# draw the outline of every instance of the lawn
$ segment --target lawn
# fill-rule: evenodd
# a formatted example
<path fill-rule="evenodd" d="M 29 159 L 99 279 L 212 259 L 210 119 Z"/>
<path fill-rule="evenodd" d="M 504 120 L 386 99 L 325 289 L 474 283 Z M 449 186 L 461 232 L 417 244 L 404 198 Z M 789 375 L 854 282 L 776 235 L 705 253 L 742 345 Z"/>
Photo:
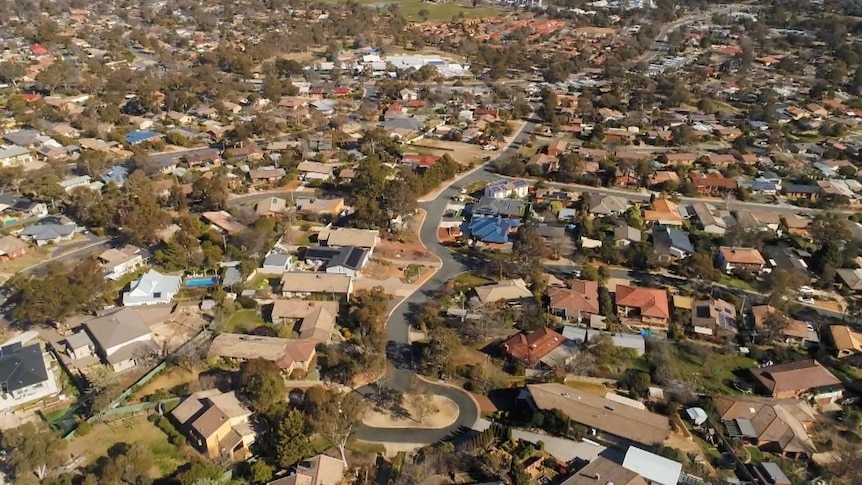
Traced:
<path fill-rule="evenodd" d="M 153 457 L 154 467 L 150 474 L 154 479 L 171 473 L 188 460 L 179 448 L 169 443 L 165 434 L 153 424 L 148 421 L 145 415 L 136 416 L 125 416 L 109 423 L 97 423 L 86 435 L 76 438 L 69 443 L 66 452 L 74 456 L 83 455 L 88 456 L 84 463 L 90 463 L 99 457 L 107 454 L 108 449 L 119 443 L 136 444 L 142 445 L 151 452 Z"/>
<path fill-rule="evenodd" d="M 733 353 L 721 354 L 714 348 L 709 348 L 704 357 L 688 351 L 686 345 L 677 345 L 675 358 L 676 370 L 680 378 L 688 382 L 694 383 L 697 390 L 710 393 L 729 394 L 739 394 L 730 385 L 736 378 L 733 371 L 739 369 L 756 367 L 756 362 L 752 359 L 740 354 Z"/>
<path fill-rule="evenodd" d="M 402 14 L 410 20 L 417 21 L 422 21 L 418 13 L 423 10 L 428 11 L 427 20 L 432 21 L 448 21 L 457 16 L 463 13 L 463 17 L 470 18 L 487 17 L 494 16 L 500 13 L 500 9 L 485 6 L 473 7 L 467 4 L 451 3 L 427 3 L 420 0 L 393 0 L 389 1 L 373 0 L 358 0 L 358 3 L 381 8 L 387 7 L 390 5 L 396 5 Z M 345 3 L 344 0 L 323 0 L 327 3 Z"/>
<path fill-rule="evenodd" d="M 484 277 L 467 272 L 458 274 L 452 281 L 453 286 L 468 289 L 493 283 L 493 281 Z"/>
<path fill-rule="evenodd" d="M 225 322 L 223 331 L 230 333 L 247 333 L 260 326 L 265 323 L 262 317 L 256 309 L 243 309 L 237 311 L 230 316 Z"/>
<path fill-rule="evenodd" d="M 753 284 L 731 276 L 727 275 L 723 275 L 719 283 L 728 287 L 742 290 L 752 292 L 756 292 L 757 288 Z"/>

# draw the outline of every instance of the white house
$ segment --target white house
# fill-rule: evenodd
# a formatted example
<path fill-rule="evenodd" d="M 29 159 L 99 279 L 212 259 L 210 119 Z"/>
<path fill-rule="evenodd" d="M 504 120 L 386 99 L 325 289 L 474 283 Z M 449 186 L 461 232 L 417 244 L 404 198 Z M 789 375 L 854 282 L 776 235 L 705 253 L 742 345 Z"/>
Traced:
<path fill-rule="evenodd" d="M 123 276 L 132 272 L 144 266 L 144 262 L 142 253 L 140 249 L 132 245 L 127 245 L 122 248 L 117 249 L 113 248 L 107 250 L 100 254 L 98 258 L 105 272 L 105 278 L 112 280 L 118 280 Z"/>
<path fill-rule="evenodd" d="M 0 166 L 8 167 L 13 166 L 19 166 L 33 162 L 32 154 L 26 148 L 15 145 L 7 145 L 3 146 L 0 146 Z"/>
<path fill-rule="evenodd" d="M 360 271 L 368 262 L 370 255 L 370 250 L 354 246 L 348 246 L 342 248 L 340 252 L 327 262 L 325 272 L 332 274 L 343 274 L 353 277 L 357 276 Z"/>
<path fill-rule="evenodd" d="M 525 181 L 520 180 L 508 181 L 505 180 L 493 183 L 485 187 L 483 195 L 499 199 L 510 198 L 525 198 L 529 193 L 529 184 Z"/>
<path fill-rule="evenodd" d="M 133 306 L 163 304 L 169 304 L 177 293 L 181 285 L 181 276 L 164 275 L 154 270 L 150 270 L 132 283 L 128 292 L 124 292 L 123 297 L 123 306 Z"/>
<path fill-rule="evenodd" d="M 4 345 L 0 350 L 0 411 L 5 411 L 29 402 L 44 398 L 57 393 L 59 390 L 53 373 L 46 363 L 45 356 L 39 344 L 34 344 L 24 347 L 21 342 Z"/>

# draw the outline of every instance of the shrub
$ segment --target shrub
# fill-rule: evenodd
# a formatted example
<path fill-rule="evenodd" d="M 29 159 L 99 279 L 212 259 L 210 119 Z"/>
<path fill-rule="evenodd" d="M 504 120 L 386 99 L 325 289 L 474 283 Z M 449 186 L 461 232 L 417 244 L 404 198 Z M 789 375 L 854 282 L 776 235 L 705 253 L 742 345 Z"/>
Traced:
<path fill-rule="evenodd" d="M 236 298 L 236 302 L 240 304 L 244 309 L 253 309 L 257 308 L 258 304 L 253 298 L 245 296 L 240 296 Z"/>
<path fill-rule="evenodd" d="M 165 416 L 157 416 L 154 422 L 167 436 L 169 442 L 177 446 L 182 446 L 186 444 L 186 439 Z"/>
<path fill-rule="evenodd" d="M 75 432 L 75 436 L 83 436 L 89 433 L 92 429 L 92 424 L 86 420 L 79 423 Z"/>

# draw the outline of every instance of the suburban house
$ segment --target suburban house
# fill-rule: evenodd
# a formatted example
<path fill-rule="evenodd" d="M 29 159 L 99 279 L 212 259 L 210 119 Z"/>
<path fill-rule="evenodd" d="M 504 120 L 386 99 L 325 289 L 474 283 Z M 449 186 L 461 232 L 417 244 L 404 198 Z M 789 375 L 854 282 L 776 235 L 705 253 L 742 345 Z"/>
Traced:
<path fill-rule="evenodd" d="M 503 180 L 487 185 L 484 190 L 484 196 L 498 199 L 511 198 L 523 198 L 528 195 L 530 186 L 528 182 L 521 180 Z"/>
<path fill-rule="evenodd" d="M 653 246 L 659 258 L 665 262 L 674 262 L 694 254 L 695 249 L 691 242 L 687 233 L 674 228 L 662 226 L 655 226 L 652 232 Z"/>
<path fill-rule="evenodd" d="M 613 215 L 621 215 L 626 211 L 629 205 L 629 201 L 621 197 L 610 195 L 606 196 L 593 198 L 590 199 L 590 205 L 588 210 L 589 214 L 602 216 Z"/>
<path fill-rule="evenodd" d="M 597 458 L 589 462 L 589 464 L 564 480 L 560 485 L 597 485 L 601 483 L 612 483 L 615 485 L 648 485 L 646 479 L 638 474 L 609 459 L 599 455 Z M 599 478 L 606 482 L 598 482 Z"/>
<path fill-rule="evenodd" d="M 713 299 L 709 300 L 698 300 L 694 302 L 692 309 L 691 323 L 694 334 L 713 336 L 711 335 L 732 334 L 737 334 L 737 313 L 736 308 L 733 304 L 721 299 Z"/>
<path fill-rule="evenodd" d="M 737 191 L 737 180 L 727 178 L 718 173 L 711 172 L 704 175 L 692 175 L 690 178 L 699 193 L 709 195 L 719 195 L 731 193 Z"/>
<path fill-rule="evenodd" d="M 849 361 L 858 366 L 862 361 L 862 333 L 856 331 L 848 325 L 830 325 L 829 329 L 835 356 L 840 359 Z"/>
<path fill-rule="evenodd" d="M 795 200 L 804 199 L 812 201 L 816 200 L 820 194 L 820 187 L 816 185 L 785 184 L 783 187 L 782 193 L 789 199 Z"/>
<path fill-rule="evenodd" d="M 529 202 L 517 199 L 500 199 L 487 196 L 483 196 L 477 203 L 473 205 L 470 211 L 472 217 L 482 216 L 485 217 L 500 217 L 512 219 L 522 219 L 527 215 L 530 208 Z"/>
<path fill-rule="evenodd" d="M 258 273 L 272 275 L 281 275 L 291 269 L 292 256 L 287 254 L 271 253 L 265 258 L 260 267 Z"/>
<path fill-rule="evenodd" d="M 255 433 L 249 422 L 252 412 L 241 403 L 234 391 L 222 393 L 217 388 L 193 393 L 177 406 L 171 413 L 171 417 L 178 423 L 180 428 L 190 437 L 190 442 L 210 458 L 226 456 L 233 460 L 241 460 L 251 455 L 250 447 L 255 441 Z"/>
<path fill-rule="evenodd" d="M 205 220 L 210 223 L 211 227 L 215 228 L 218 232 L 234 235 L 239 233 L 246 229 L 246 226 L 241 223 L 231 214 L 224 210 L 220 211 L 215 211 L 205 212 L 200 215 Z"/>
<path fill-rule="evenodd" d="M 817 332 L 811 325 L 796 319 L 790 319 L 789 323 L 778 330 L 785 344 L 797 345 L 807 348 L 815 347 L 819 345 L 820 340 Z M 756 331 L 769 331 L 770 315 L 778 311 L 773 307 L 766 305 L 756 305 L 751 307 L 752 322 Z"/>
<path fill-rule="evenodd" d="M 63 241 L 71 240 L 77 232 L 78 228 L 76 224 L 64 217 L 47 217 L 40 220 L 34 224 L 26 227 L 18 233 L 18 237 L 25 241 L 35 242 L 37 246 L 43 246 L 49 244 L 57 244 Z"/>
<path fill-rule="evenodd" d="M 547 327 L 543 327 L 534 331 L 527 333 L 518 333 L 513 336 L 501 344 L 501 352 L 510 359 L 520 362 L 528 366 L 534 365 L 554 350 L 562 345 L 567 340 L 561 334 Z"/>
<path fill-rule="evenodd" d="M 463 233 L 468 237 L 476 242 L 491 245 L 506 245 L 510 243 L 509 237 L 521 224 L 521 220 L 495 216 L 489 216 L 473 215 L 463 229 Z"/>
<path fill-rule="evenodd" d="M 584 317 L 588 319 L 590 315 L 596 315 L 600 313 L 600 309 L 598 295 L 598 283 L 594 281 L 580 280 L 574 280 L 570 282 L 570 288 L 552 287 L 548 288 L 549 306 L 550 312 L 566 320 L 572 320 L 580 322 Z"/>
<path fill-rule="evenodd" d="M 623 285 L 617 285 L 615 298 L 616 312 L 619 317 L 632 320 L 632 325 L 636 327 L 650 328 L 654 327 L 667 328 L 670 318 L 670 314 L 667 294 L 664 289 L 649 288 Z"/>
<path fill-rule="evenodd" d="M 296 470 L 288 476 L 267 483 L 267 485 L 341 485 L 344 481 L 345 464 L 342 460 L 334 458 L 322 454 L 302 461 L 296 466 Z"/>
<path fill-rule="evenodd" d="M 25 242 L 13 236 L 4 236 L 0 238 L 0 261 L 7 261 L 15 259 L 28 253 L 31 247 Z"/>
<path fill-rule="evenodd" d="M 857 268 L 855 269 L 840 269 L 836 270 L 837 276 L 843 282 L 843 286 L 852 291 L 862 291 L 862 269 Z"/>
<path fill-rule="evenodd" d="M 257 186 L 267 184 L 276 184 L 285 177 L 286 173 L 285 169 L 272 167 L 270 168 L 262 168 L 251 170 L 247 174 L 252 185 Z"/>
<path fill-rule="evenodd" d="M 321 246 L 336 247 L 341 247 L 352 246 L 360 248 L 367 249 L 370 255 L 380 241 L 379 231 L 347 228 L 325 228 L 319 232 L 317 237 L 318 242 Z"/>
<path fill-rule="evenodd" d="M 711 204 L 703 202 L 696 202 L 690 206 L 696 218 L 697 226 L 705 232 L 709 234 L 720 235 L 724 235 L 728 229 L 736 223 L 735 218 L 731 215 L 729 211 L 716 209 L 716 207 Z"/>
<path fill-rule="evenodd" d="M 156 271 L 151 269 L 135 281 L 131 283 L 129 291 L 123 293 L 122 302 L 124 306 L 156 305 L 157 304 L 169 304 L 180 289 L 181 283 L 181 277 L 172 275 L 163 275 Z"/>
<path fill-rule="evenodd" d="M 326 273 L 347 275 L 353 277 L 357 276 L 362 268 L 367 264 L 370 258 L 370 250 L 364 248 L 353 246 L 347 246 L 340 248 L 337 254 L 328 261 L 325 268 Z"/>
<path fill-rule="evenodd" d="M 297 169 L 301 175 L 301 179 L 305 181 L 319 180 L 324 181 L 332 178 L 335 165 L 325 163 L 310 161 L 303 161 L 298 164 Z"/>
<path fill-rule="evenodd" d="M 810 434 L 817 419 L 817 412 L 806 401 L 791 399 L 774 399 L 749 396 L 735 396 L 721 395 L 713 398 L 713 405 L 730 438 L 738 438 L 759 448 L 764 451 L 770 452 L 793 458 L 809 457 L 817 451 Z"/>
<path fill-rule="evenodd" d="M 260 216 L 267 217 L 275 217 L 283 215 L 288 212 L 287 203 L 285 199 L 277 197 L 270 197 L 258 202 L 255 206 L 255 213 Z"/>
<path fill-rule="evenodd" d="M 626 451 L 622 464 L 623 468 L 637 473 L 651 483 L 658 485 L 677 485 L 680 481 L 682 473 L 682 464 L 678 462 L 650 452 L 634 446 L 630 446 Z"/>
<path fill-rule="evenodd" d="M 662 198 L 658 198 L 653 201 L 652 208 L 644 211 L 644 220 L 647 222 L 662 225 L 682 226 L 683 222 L 683 218 L 680 212 L 678 205 L 674 202 L 668 199 Z"/>
<path fill-rule="evenodd" d="M 150 327 L 146 324 L 137 310 L 133 308 L 124 308 L 88 321 L 83 324 L 92 341 L 95 345 L 97 353 L 115 372 L 120 372 L 131 368 L 146 359 L 158 353 L 159 349 L 153 339 L 154 335 Z"/>
<path fill-rule="evenodd" d="M 632 243 L 638 243 L 642 241 L 642 234 L 640 230 L 625 224 L 620 224 L 614 228 L 614 236 L 617 246 L 627 246 Z"/>
<path fill-rule="evenodd" d="M 765 268 L 766 262 L 759 250 L 754 248 L 732 247 L 723 246 L 719 248 L 718 260 L 719 268 L 725 272 L 730 273 L 737 269 L 757 274 Z"/>
<path fill-rule="evenodd" d="M 590 438 L 621 445 L 636 444 L 651 446 L 662 443 L 670 433 L 670 423 L 667 417 L 649 412 L 642 403 L 610 393 L 606 398 L 556 383 L 527 385 L 527 393 L 533 406 L 537 409 L 546 410 L 559 409 L 574 422 L 590 428 Z"/>
<path fill-rule="evenodd" d="M 804 396 L 812 396 L 820 405 L 835 402 L 843 396 L 843 383 L 825 367 L 814 359 L 807 359 L 788 363 L 768 366 L 751 369 L 750 372 L 768 394 L 772 397 L 782 399 L 798 398 Z"/>
<path fill-rule="evenodd" d="M 479 301 L 484 304 L 502 301 L 509 303 L 515 303 L 533 296 L 525 281 L 519 277 L 518 279 L 504 280 L 493 284 L 475 287 L 474 290 Z"/>
<path fill-rule="evenodd" d="M 301 214 L 322 216 L 323 215 L 331 216 L 335 217 L 343 211 L 345 207 L 344 198 L 327 199 L 319 198 L 312 200 L 297 200 L 297 206 Z"/>
<path fill-rule="evenodd" d="M 23 147 L 12 145 L 4 145 L 0 147 L 0 166 L 7 167 L 19 166 L 31 163 L 34 161 L 33 157 L 29 150 Z"/>
<path fill-rule="evenodd" d="M 98 256 L 99 261 L 104 269 L 106 278 L 112 280 L 117 280 L 125 275 L 135 271 L 145 265 L 141 249 L 132 245 L 127 245 L 121 248 L 114 248 L 106 250 Z"/>
<path fill-rule="evenodd" d="M 784 232 L 801 237 L 809 237 L 810 233 L 808 228 L 812 221 L 812 219 L 798 214 L 790 214 L 781 216 L 781 227 Z"/>
<path fill-rule="evenodd" d="M 327 295 L 347 300 L 352 292 L 353 288 L 353 277 L 345 274 L 322 273 L 316 272 L 287 272 L 282 275 L 281 282 L 281 288 L 282 296 L 287 297 L 291 297 L 298 296 L 302 297 L 314 294 L 321 295 Z"/>
<path fill-rule="evenodd" d="M 298 333 L 300 339 L 310 339 L 326 344 L 330 342 L 332 333 L 335 327 L 336 318 L 339 310 L 339 303 L 332 301 L 288 300 L 278 299 L 273 302 L 271 313 L 271 321 L 276 324 L 287 325 L 294 325 L 299 321 L 299 328 L 294 330 Z"/>
<path fill-rule="evenodd" d="M 26 403 L 56 394 L 59 390 L 54 376 L 45 360 L 45 355 L 40 345 L 36 343 L 24 346 L 19 342 L 5 344 L 0 350 L 0 411 L 7 411 Z"/>
<path fill-rule="evenodd" d="M 262 359 L 274 362 L 279 369 L 288 374 L 298 371 L 307 372 L 311 367 L 312 362 L 316 354 L 317 340 L 297 340 L 266 336 L 226 333 L 221 333 L 212 340 L 207 356 L 227 359 L 240 362 L 256 359 Z"/>

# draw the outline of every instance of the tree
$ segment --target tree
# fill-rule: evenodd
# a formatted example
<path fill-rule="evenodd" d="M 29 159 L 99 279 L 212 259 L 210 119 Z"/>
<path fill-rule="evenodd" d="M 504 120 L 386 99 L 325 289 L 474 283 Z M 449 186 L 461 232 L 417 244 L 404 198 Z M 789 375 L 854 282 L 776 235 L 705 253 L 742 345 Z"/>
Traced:
<path fill-rule="evenodd" d="M 600 311 L 603 316 L 609 317 L 614 315 L 614 309 L 613 304 L 610 293 L 607 287 L 601 284 L 598 289 L 599 301 L 599 305 Z"/>
<path fill-rule="evenodd" d="M 258 459 L 249 466 L 249 477 L 254 484 L 265 484 L 271 481 L 275 470 L 263 460 Z"/>
<path fill-rule="evenodd" d="M 211 461 L 196 459 L 183 471 L 177 475 L 176 480 L 180 485 L 199 485 L 209 483 L 222 483 L 222 479 L 226 471 L 219 465 Z"/>
<path fill-rule="evenodd" d="M 426 9 L 423 9 L 419 10 L 418 15 L 422 20 L 423 22 L 428 20 L 428 18 L 430 14 L 428 10 Z"/>
<path fill-rule="evenodd" d="M 849 240 L 851 233 L 846 218 L 840 213 L 829 211 L 825 211 L 817 214 L 813 219 L 809 226 L 809 230 L 813 240 L 818 246 L 822 246 L 828 242 L 841 243 Z"/>
<path fill-rule="evenodd" d="M 300 411 L 296 409 L 290 409 L 279 416 L 275 428 L 275 460 L 279 467 L 284 468 L 290 467 L 311 453 L 311 448 L 306 430 L 306 419 L 304 414 Z"/>
<path fill-rule="evenodd" d="M 355 393 L 343 393 L 339 390 L 334 388 L 324 388 L 319 398 L 310 403 L 309 412 L 312 429 L 338 448 L 344 465 L 348 466 L 345 453 L 346 446 L 357 425 L 361 422 L 367 411 L 364 401 Z"/>
<path fill-rule="evenodd" d="M 408 405 L 413 412 L 413 419 L 419 423 L 422 423 L 425 418 L 438 411 L 438 410 L 432 399 L 431 395 L 424 393 L 414 392 L 407 395 Z"/>
<path fill-rule="evenodd" d="M 785 300 L 789 292 L 806 283 L 806 278 L 800 272 L 777 268 L 772 271 L 763 278 L 763 285 L 765 290 L 769 292 L 769 305 L 777 305 Z"/>
<path fill-rule="evenodd" d="M 2 431 L 0 438 L 0 445 L 6 453 L 6 463 L 17 477 L 22 477 L 28 473 L 34 473 L 40 480 L 46 477 L 47 472 L 61 464 L 61 453 L 65 447 L 66 442 L 52 431 L 44 427 L 39 427 L 32 423 L 27 423 L 18 427 Z"/>
<path fill-rule="evenodd" d="M 454 356 L 459 351 L 461 344 L 457 334 L 451 329 L 440 327 L 431 331 L 429 342 L 422 349 L 420 359 L 420 366 L 423 374 L 439 376 L 442 374 L 451 374 L 454 370 Z"/>
<path fill-rule="evenodd" d="M 82 261 L 71 270 L 59 263 L 48 265 L 42 279 L 20 274 L 9 283 L 13 291 L 12 300 L 15 304 L 12 310 L 12 316 L 19 321 L 36 324 L 56 322 L 76 312 L 96 310 L 103 307 L 103 299 L 106 288 L 103 271 L 100 264 L 93 257 Z"/>
<path fill-rule="evenodd" d="M 285 383 L 280 370 L 274 362 L 259 358 L 246 361 L 241 367 L 241 382 L 257 410 L 268 410 L 274 405 L 284 401 L 286 390 Z"/>

